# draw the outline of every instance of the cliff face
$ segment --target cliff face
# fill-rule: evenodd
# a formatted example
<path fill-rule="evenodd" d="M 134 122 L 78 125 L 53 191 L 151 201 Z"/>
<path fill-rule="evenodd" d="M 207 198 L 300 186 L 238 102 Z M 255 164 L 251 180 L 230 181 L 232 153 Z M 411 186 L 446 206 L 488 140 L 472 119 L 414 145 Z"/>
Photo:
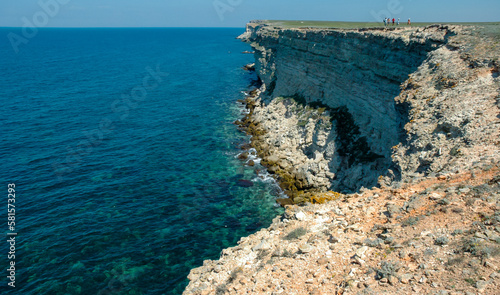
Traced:
<path fill-rule="evenodd" d="M 475 118 L 473 114 L 464 114 L 461 108 L 471 105 L 481 113 L 494 106 L 495 98 L 498 93 L 498 60 L 493 57 L 482 56 L 481 64 L 474 68 L 468 66 L 473 61 L 460 50 L 460 37 L 473 34 L 461 27 L 433 26 L 421 29 L 401 28 L 393 30 L 374 29 L 354 30 L 314 29 L 287 29 L 260 23 L 249 23 L 245 34 L 240 37 L 255 49 L 256 71 L 264 84 L 261 98 L 264 106 L 277 97 L 293 97 L 333 109 L 332 121 L 337 130 L 337 135 L 331 135 L 336 141 L 337 150 L 334 156 L 326 154 L 326 149 L 315 149 L 313 144 L 300 144 L 290 149 L 290 144 L 275 147 L 270 143 L 271 153 L 287 159 L 284 151 L 298 150 L 305 156 L 316 159 L 318 150 L 329 168 L 327 172 L 309 167 L 304 168 L 305 173 L 295 173 L 297 178 L 309 179 L 310 185 L 325 188 L 325 182 L 330 181 L 332 189 L 352 191 L 364 186 L 372 187 L 378 181 L 384 184 L 407 179 L 419 173 L 423 176 L 453 169 L 447 166 L 448 158 L 435 159 L 450 154 L 452 148 L 460 149 L 460 143 L 469 142 L 472 138 L 462 138 L 467 134 L 459 133 L 457 142 L 452 142 L 456 137 L 446 135 L 450 129 L 459 128 L 465 121 L 470 127 Z M 346 114 L 354 123 L 343 128 L 358 128 L 359 132 L 351 136 L 351 143 L 342 142 L 338 134 L 346 131 L 341 128 Z M 459 107 L 451 100 L 443 102 L 448 97 L 460 98 L 465 92 L 479 94 L 481 104 L 471 100 Z M 427 121 L 420 126 L 414 116 L 417 109 L 422 107 L 421 101 L 434 101 L 420 117 L 428 116 Z M 491 125 L 498 121 L 493 111 L 485 119 Z M 444 117 L 453 117 L 440 123 L 432 119 L 437 113 Z M 341 116 L 335 113 L 341 108 L 348 113 Z M 499 149 L 495 142 L 489 142 L 489 148 Z M 422 90 L 416 80 L 426 84 Z M 427 133 L 428 137 L 423 141 L 422 132 Z M 274 133 L 269 125 L 265 132 Z M 444 111 L 442 107 L 447 104 L 451 107 Z M 274 140 L 281 135 L 268 136 Z M 446 76 L 449 71 L 454 72 L 450 77 Z M 425 125 L 426 132 L 420 129 Z M 420 133 L 417 138 L 413 132 Z"/>
<path fill-rule="evenodd" d="M 218 261 L 206 260 L 204 265 L 191 271 L 185 294 L 448 294 L 498 294 L 500 261 L 500 114 L 499 40 L 492 40 L 475 27 L 439 26 L 390 30 L 289 29 L 251 22 L 242 38 L 255 48 L 256 70 L 263 83 L 262 87 L 246 99 L 249 113 L 240 123 L 252 136 L 253 144 L 270 172 L 275 173 L 292 201 L 302 206 L 286 206 L 285 215 L 276 218 L 271 226 L 239 241 L 237 246 L 222 251 Z M 358 192 L 344 195 L 333 192 L 317 192 L 330 189 Z M 378 183 L 380 188 L 361 189 Z M 297 190 L 311 190 L 306 194 L 297 194 Z"/>
<path fill-rule="evenodd" d="M 427 53 L 435 49 L 445 43 L 447 30 L 432 30 L 432 32 L 394 31 L 389 34 L 383 31 L 357 31 L 294 29 L 284 29 L 249 23 L 244 40 L 251 43 L 255 50 L 256 68 L 270 95 L 274 97 L 300 95 L 305 97 L 308 102 L 319 101 L 331 107 L 347 106 L 357 123 L 362 129 L 375 153 L 389 157 L 391 147 L 398 143 L 398 115 L 395 109 L 394 99 L 400 92 L 400 84 L 408 78 L 427 57 Z"/>

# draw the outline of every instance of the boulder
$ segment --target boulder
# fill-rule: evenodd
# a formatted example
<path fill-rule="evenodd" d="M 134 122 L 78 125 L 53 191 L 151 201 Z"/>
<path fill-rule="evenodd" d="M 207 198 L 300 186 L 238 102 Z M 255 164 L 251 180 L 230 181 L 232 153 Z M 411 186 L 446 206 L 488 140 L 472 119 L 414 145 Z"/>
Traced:
<path fill-rule="evenodd" d="M 241 187 L 245 187 L 246 188 L 251 187 L 255 184 L 252 181 L 248 180 L 241 179 L 237 181 L 237 185 Z"/>

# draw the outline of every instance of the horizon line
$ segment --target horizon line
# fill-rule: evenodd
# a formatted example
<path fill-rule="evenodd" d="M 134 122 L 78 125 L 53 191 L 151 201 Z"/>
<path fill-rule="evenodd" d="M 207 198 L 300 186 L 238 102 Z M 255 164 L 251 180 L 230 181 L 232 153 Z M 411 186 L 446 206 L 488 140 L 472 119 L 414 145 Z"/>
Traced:
<path fill-rule="evenodd" d="M 48 29 L 94 29 L 98 28 L 115 29 L 142 29 L 159 28 L 157 29 L 166 28 L 182 28 L 186 29 L 195 28 L 203 28 L 212 29 L 216 28 L 225 29 L 245 29 L 245 27 L 201 27 L 203 26 L 197 27 L 191 27 L 173 26 L 167 27 L 169 26 L 156 26 L 158 27 L 153 26 L 149 27 L 129 26 L 101 26 L 103 27 L 95 26 L 61 26 L 31 27 L 8 26 L 0 26 L 0 29 L 21 29 L 25 28 Z"/>

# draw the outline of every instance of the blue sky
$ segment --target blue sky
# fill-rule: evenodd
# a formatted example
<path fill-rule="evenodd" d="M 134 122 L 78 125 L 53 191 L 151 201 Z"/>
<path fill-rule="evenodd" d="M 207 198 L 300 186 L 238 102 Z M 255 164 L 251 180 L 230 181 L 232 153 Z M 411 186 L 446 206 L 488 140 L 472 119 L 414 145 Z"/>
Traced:
<path fill-rule="evenodd" d="M 336 1 L 331 0 L 167 0 L 0 0 L 0 27 L 21 27 L 27 25 L 42 27 L 243 27 L 248 20 L 259 19 L 329 20 L 340 21 L 380 21 L 386 14 L 404 20 L 411 17 L 412 21 L 433 22 L 452 22 L 500 21 L 500 0 L 369 0 Z"/>

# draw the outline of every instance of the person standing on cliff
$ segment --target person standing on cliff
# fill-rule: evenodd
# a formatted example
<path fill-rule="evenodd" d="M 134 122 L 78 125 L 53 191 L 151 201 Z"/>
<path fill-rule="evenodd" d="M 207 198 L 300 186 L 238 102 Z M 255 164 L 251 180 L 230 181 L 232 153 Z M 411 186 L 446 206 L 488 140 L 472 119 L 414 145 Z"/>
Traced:
<path fill-rule="evenodd" d="M 411 19 L 409 17 L 408 21 L 408 25 L 411 26 Z"/>
<path fill-rule="evenodd" d="M 384 18 L 383 23 L 384 21 L 384 26 L 387 26 L 387 18 Z"/>
<path fill-rule="evenodd" d="M 395 18 L 393 18 L 392 20 L 392 24 L 394 27 L 395 23 Z"/>
<path fill-rule="evenodd" d="M 397 23 L 398 27 L 400 24 L 400 18 L 398 18 Z"/>

